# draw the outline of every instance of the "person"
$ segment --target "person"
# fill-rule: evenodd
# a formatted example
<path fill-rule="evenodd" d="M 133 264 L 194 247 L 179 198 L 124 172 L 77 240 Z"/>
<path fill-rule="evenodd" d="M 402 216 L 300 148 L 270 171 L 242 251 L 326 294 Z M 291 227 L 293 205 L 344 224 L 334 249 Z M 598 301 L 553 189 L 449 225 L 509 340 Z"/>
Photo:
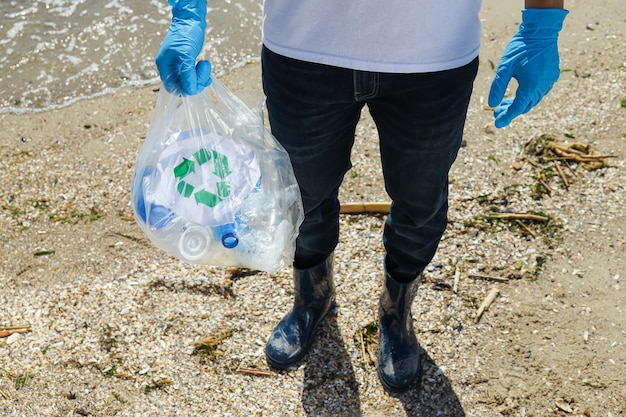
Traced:
<path fill-rule="evenodd" d="M 464 124 L 478 64 L 481 27 L 479 16 L 481 0 L 393 1 L 382 4 L 378 1 L 338 2 L 331 0 L 265 0 L 261 57 L 263 85 L 271 131 L 288 152 L 301 192 L 306 216 L 297 239 L 293 265 L 294 305 L 269 336 L 265 351 L 269 366 L 286 370 L 301 361 L 312 345 L 316 330 L 334 304 L 333 255 L 339 236 L 339 187 L 350 166 L 350 155 L 360 111 L 367 105 L 378 131 L 385 188 L 392 202 L 382 235 L 385 248 L 383 281 L 379 304 L 379 346 L 377 370 L 382 385 L 390 391 L 403 391 L 420 381 L 422 360 L 410 312 L 421 274 L 433 257 L 446 227 L 448 204 L 448 173 L 461 145 Z M 495 127 L 503 127 L 538 104 L 559 77 L 558 35 L 567 14 L 562 0 L 525 0 L 520 26 L 505 49 L 493 80 L 487 103 L 494 109 Z M 168 0 L 172 8 L 172 21 L 155 61 L 166 90 L 183 96 L 196 94 L 211 83 L 211 63 L 197 59 L 202 49 L 206 26 L 207 0 Z M 514 77 L 518 85 L 514 97 L 504 99 L 509 84 Z"/>

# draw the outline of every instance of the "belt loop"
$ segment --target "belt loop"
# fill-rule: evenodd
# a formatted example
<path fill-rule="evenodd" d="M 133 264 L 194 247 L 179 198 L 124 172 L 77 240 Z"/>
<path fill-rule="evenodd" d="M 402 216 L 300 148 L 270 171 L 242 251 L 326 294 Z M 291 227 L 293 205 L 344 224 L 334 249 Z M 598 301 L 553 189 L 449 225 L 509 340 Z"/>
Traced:
<path fill-rule="evenodd" d="M 379 84 L 379 73 L 355 70 L 353 72 L 354 95 L 355 101 L 363 101 L 374 97 L 378 94 Z"/>

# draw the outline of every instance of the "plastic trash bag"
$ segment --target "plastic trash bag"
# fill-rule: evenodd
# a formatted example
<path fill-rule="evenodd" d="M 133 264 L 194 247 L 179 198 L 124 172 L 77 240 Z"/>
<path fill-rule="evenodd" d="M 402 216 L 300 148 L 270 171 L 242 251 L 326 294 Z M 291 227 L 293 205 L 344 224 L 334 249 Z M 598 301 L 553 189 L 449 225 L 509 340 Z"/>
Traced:
<path fill-rule="evenodd" d="M 215 78 L 211 85 L 198 95 L 183 97 L 174 96 L 161 87 L 145 142 L 139 151 L 131 188 L 131 201 L 136 220 L 150 240 L 160 249 L 188 263 L 249 268 L 271 272 L 290 264 L 293 260 L 298 229 L 304 218 L 299 188 L 287 153 L 265 127 L 261 115 L 251 110 Z"/>

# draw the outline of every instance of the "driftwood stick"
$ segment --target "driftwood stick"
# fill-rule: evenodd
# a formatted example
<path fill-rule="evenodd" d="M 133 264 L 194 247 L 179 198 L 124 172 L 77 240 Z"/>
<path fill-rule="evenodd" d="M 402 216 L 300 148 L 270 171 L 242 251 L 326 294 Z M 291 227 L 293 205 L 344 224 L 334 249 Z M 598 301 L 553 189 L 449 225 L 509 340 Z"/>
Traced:
<path fill-rule="evenodd" d="M 617 158 L 617 155 L 598 154 L 590 154 L 582 157 L 583 158 L 596 159 L 613 158 Z"/>
<path fill-rule="evenodd" d="M 368 357 L 366 353 L 365 345 L 363 336 L 362 329 L 359 331 L 359 335 L 361 344 L 362 353 L 363 357 L 363 361 L 366 368 L 368 368 Z"/>
<path fill-rule="evenodd" d="M 549 161 L 562 160 L 567 160 L 577 162 L 592 162 L 608 158 L 613 158 L 617 155 L 579 155 L 570 155 L 558 157 L 550 158 L 545 159 Z"/>
<path fill-rule="evenodd" d="M 241 373 L 256 376 L 261 376 L 268 377 L 272 375 L 271 372 L 267 371 L 249 368 L 246 368 L 240 367 L 236 370 Z"/>
<path fill-rule="evenodd" d="M 618 155 L 608 155 L 598 154 L 593 150 L 584 145 L 578 143 L 578 147 L 586 149 L 584 151 L 576 148 L 575 146 L 570 146 L 566 147 L 560 146 L 549 146 L 547 147 L 556 153 L 556 154 L 566 158 L 571 157 L 572 159 L 581 158 L 591 158 L 595 159 L 612 158 Z"/>
<path fill-rule="evenodd" d="M 539 234 L 535 232 L 527 226 L 522 222 L 520 220 L 516 220 L 516 223 L 534 237 L 540 236 L 539 235 Z"/>
<path fill-rule="evenodd" d="M 576 177 L 580 177 L 580 174 L 574 170 L 569 162 L 570 161 L 565 160 L 563 161 L 571 173 Z"/>
<path fill-rule="evenodd" d="M 538 180 L 550 194 L 551 193 L 554 191 L 552 189 L 543 178 L 538 178 Z"/>
<path fill-rule="evenodd" d="M 30 330 L 31 326 L 29 325 L 17 325 L 15 326 L 0 326 L 0 331 L 19 330 Z"/>
<path fill-rule="evenodd" d="M 469 274 L 468 277 L 475 279 L 500 282 L 508 282 L 509 280 L 508 278 L 493 276 L 489 276 L 477 274 Z"/>
<path fill-rule="evenodd" d="M 556 167 L 557 172 L 562 180 L 564 185 L 567 191 L 569 188 L 569 184 L 558 162 L 556 161 L 554 161 L 555 169 Z"/>
<path fill-rule="evenodd" d="M 495 213 L 488 216 L 490 218 L 510 220 L 528 220 L 540 222 L 545 222 L 549 221 L 549 218 L 544 216 L 536 215 L 528 213 Z"/>
<path fill-rule="evenodd" d="M 526 158 L 526 161 L 530 163 L 533 167 L 538 167 L 539 165 L 534 159 L 530 158 Z"/>
<path fill-rule="evenodd" d="M 12 334 L 19 333 L 21 334 L 26 333 L 31 331 L 31 326 L 29 325 L 18 325 L 16 326 L 10 326 L 0 327 L 0 338 L 5 338 L 11 336 Z"/>
<path fill-rule="evenodd" d="M 389 214 L 391 202 L 368 202 L 358 203 L 354 202 L 352 203 L 345 203 L 341 204 L 340 211 L 341 214 L 349 214 L 372 213 L 376 213 Z"/>
<path fill-rule="evenodd" d="M 456 294 L 458 291 L 458 287 L 460 278 L 460 274 L 461 272 L 459 267 L 457 265 L 456 271 L 454 277 L 453 292 Z"/>
<path fill-rule="evenodd" d="M 552 146 L 548 146 L 548 148 L 555 152 L 557 154 L 563 156 L 569 156 L 572 154 L 583 156 L 588 154 L 572 147 L 564 147 L 553 145 Z"/>
<path fill-rule="evenodd" d="M 477 311 L 476 322 L 480 321 L 481 318 L 484 313 L 489 307 L 493 302 L 499 293 L 499 292 L 498 288 L 494 287 L 487 296 Z"/>

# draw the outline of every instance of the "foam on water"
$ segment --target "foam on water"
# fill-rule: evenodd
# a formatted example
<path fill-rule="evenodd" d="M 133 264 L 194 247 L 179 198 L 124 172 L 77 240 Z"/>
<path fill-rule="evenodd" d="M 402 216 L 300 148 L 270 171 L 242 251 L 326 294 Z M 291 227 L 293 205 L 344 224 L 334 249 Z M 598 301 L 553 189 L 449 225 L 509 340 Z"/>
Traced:
<path fill-rule="evenodd" d="M 171 13 L 166 0 L 35 0 L 26 2 L 22 0 L 0 1 L 0 112 L 31 112 L 66 106 L 81 99 L 110 93 L 124 86 L 158 84 L 158 79 L 154 59 L 169 25 Z M 261 1 L 242 0 L 235 3 L 228 0 L 211 0 L 209 4 L 208 27 L 202 58 L 212 61 L 215 74 L 219 75 L 258 57 L 261 39 Z"/>

